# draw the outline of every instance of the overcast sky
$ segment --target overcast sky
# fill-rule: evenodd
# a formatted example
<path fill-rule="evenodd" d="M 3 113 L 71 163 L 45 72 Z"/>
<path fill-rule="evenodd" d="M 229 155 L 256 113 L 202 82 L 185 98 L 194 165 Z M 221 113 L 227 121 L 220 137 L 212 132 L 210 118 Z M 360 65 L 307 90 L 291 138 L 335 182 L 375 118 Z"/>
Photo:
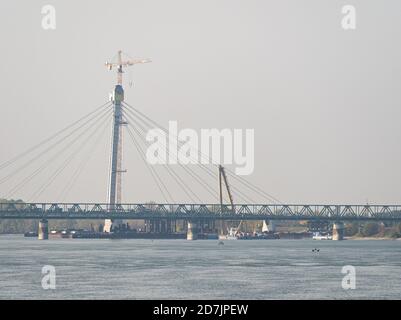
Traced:
<path fill-rule="evenodd" d="M 116 81 L 116 74 L 104 68 L 104 62 L 114 56 L 119 48 L 135 57 L 151 58 L 153 63 L 136 66 L 124 75 L 134 81 L 133 89 L 125 83 L 126 101 L 165 126 L 172 120 L 178 121 L 179 128 L 255 128 L 255 171 L 247 179 L 286 203 L 401 203 L 401 47 L 399 43 L 401 36 L 400 1 L 274 0 L 217 0 L 190 1 L 186 0 L 74 1 L 42 1 L 2 0 L 0 4 L 0 34 L 1 38 L 0 63 L 0 164 L 61 129 L 105 102 Z M 110 135 L 108 129 L 88 165 L 64 201 L 105 201 L 107 193 Z M 124 202 L 152 201 L 163 201 L 148 172 L 133 148 L 126 139 L 124 187 Z M 56 201 L 67 180 L 75 169 L 72 165 L 36 201 Z M 355 5 L 357 15 L 357 30 L 343 31 L 341 7 L 346 4 Z M 14 195 L 27 200 L 44 183 L 51 172 L 46 170 Z M 51 3 L 56 9 L 56 30 L 42 30 L 41 7 Z M 0 186 L 0 198 L 35 168 L 34 163 L 28 171 Z M 172 181 L 169 188 L 177 201 L 189 201 Z M 83 151 L 76 156 L 77 163 L 87 156 Z M 0 169 L 0 179 L 12 171 Z M 200 194 L 205 201 L 212 201 L 208 194 Z"/>

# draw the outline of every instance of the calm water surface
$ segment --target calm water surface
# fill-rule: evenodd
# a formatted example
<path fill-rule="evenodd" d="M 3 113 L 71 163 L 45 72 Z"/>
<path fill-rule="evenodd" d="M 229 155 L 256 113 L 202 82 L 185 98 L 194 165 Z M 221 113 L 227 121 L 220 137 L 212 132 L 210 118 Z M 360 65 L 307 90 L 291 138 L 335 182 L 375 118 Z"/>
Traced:
<path fill-rule="evenodd" d="M 39 241 L 33 238 L 0 235 L 0 299 L 354 299 L 358 298 L 377 299 L 401 299 L 401 241 L 340 241 L 286 240 L 226 241 L 220 246 L 217 240 L 200 240 L 196 241 L 176 240 L 59 240 Z M 56 290 L 44 290 L 41 285 L 42 277 L 41 271 L 44 264 L 56 267 Z M 344 275 L 341 271 L 344 265 L 353 265 L 356 269 L 356 290 L 343 290 L 341 284 Z M 311 251 L 315 248 L 321 249 L 318 253 Z"/>

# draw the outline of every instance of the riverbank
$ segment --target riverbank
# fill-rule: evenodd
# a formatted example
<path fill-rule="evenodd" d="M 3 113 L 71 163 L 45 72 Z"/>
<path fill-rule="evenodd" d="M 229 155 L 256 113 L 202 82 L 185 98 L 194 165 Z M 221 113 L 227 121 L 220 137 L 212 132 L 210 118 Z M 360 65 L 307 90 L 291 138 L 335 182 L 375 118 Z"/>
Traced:
<path fill-rule="evenodd" d="M 352 237 L 344 237 L 345 240 L 401 240 L 401 238 L 382 237 L 364 237 L 354 236 Z"/>

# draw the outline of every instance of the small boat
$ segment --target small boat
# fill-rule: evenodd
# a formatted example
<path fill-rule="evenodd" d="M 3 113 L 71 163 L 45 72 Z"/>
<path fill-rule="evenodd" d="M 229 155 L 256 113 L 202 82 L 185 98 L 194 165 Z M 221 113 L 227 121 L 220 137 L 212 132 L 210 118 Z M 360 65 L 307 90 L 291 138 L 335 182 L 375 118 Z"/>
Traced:
<path fill-rule="evenodd" d="M 29 232 L 24 233 L 24 237 L 38 237 L 38 233 L 29 231 Z"/>
<path fill-rule="evenodd" d="M 328 234 L 322 235 L 321 233 L 317 232 L 315 234 L 314 232 L 312 239 L 315 240 L 332 240 L 332 236 Z"/>
<path fill-rule="evenodd" d="M 207 240 L 215 240 L 219 238 L 217 233 L 199 233 L 198 236 L 198 240 L 202 240 L 200 239 Z"/>

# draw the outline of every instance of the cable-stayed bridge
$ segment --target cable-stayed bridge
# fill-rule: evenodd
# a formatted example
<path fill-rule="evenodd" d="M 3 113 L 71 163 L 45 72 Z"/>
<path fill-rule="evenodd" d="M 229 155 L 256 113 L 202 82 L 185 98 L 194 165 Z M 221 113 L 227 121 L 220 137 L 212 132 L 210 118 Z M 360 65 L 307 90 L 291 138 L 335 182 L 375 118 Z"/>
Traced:
<path fill-rule="evenodd" d="M 147 162 L 146 151 L 150 143 L 145 136 L 150 129 L 157 128 L 167 133 L 168 130 L 135 107 L 125 102 L 122 78 L 123 68 L 151 61 L 144 59 L 133 59 L 123 60 L 122 51 L 117 54 L 117 61 L 105 63 L 109 69 L 117 68 L 117 82 L 110 100 L 58 132 L 0 165 L 0 199 L 15 199 L 25 189 L 31 190 L 31 195 L 21 201 L 0 201 L 0 219 L 40 219 L 43 225 L 47 225 L 47 219 L 105 219 L 104 232 L 111 232 L 114 225 L 119 225 L 123 219 L 155 220 L 159 219 L 176 220 L 181 219 L 190 223 L 208 220 L 287 220 L 332 221 L 339 229 L 344 221 L 401 221 L 401 205 L 295 204 L 284 204 L 264 190 L 226 168 L 213 164 L 207 165 L 200 162 L 195 166 L 179 164 L 172 166 L 167 164 L 159 165 L 164 171 L 164 177 L 157 168 Z M 63 200 L 76 185 L 80 177 L 88 168 L 88 164 L 94 151 L 100 142 L 105 140 L 105 134 L 110 125 L 112 127 L 108 192 L 107 201 L 100 203 L 68 203 Z M 146 168 L 158 194 L 165 200 L 159 203 L 123 203 L 122 186 L 123 176 L 126 171 L 123 167 L 123 133 L 128 135 L 129 140 Z M 38 201 L 64 173 L 67 177 L 57 199 L 49 202 Z M 177 202 L 167 180 L 173 183 L 189 201 Z M 177 150 L 171 150 L 162 142 L 158 141 L 166 151 L 168 157 Z M 200 194 L 206 194 L 216 202 L 205 201 Z M 222 176 L 228 193 L 223 196 L 222 183 Z M 41 183 L 31 186 L 39 177 L 45 175 Z M 215 188 L 219 179 L 220 193 Z M 201 158 L 206 156 L 200 152 Z"/>

